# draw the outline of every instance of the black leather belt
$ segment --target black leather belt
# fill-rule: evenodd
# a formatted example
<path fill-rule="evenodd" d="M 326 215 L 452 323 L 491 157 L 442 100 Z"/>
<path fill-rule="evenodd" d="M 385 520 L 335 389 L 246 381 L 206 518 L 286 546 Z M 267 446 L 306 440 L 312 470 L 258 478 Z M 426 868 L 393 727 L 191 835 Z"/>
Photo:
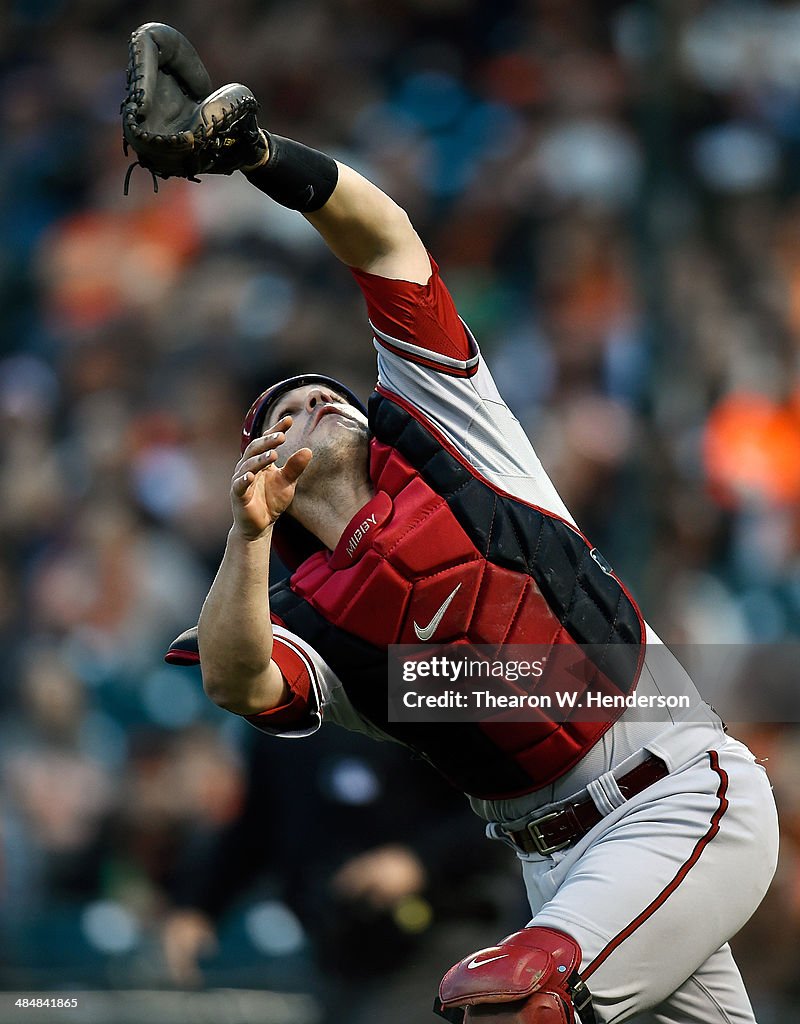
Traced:
<path fill-rule="evenodd" d="M 605 817 L 590 796 L 580 801 L 563 805 L 538 818 L 531 820 L 524 828 L 517 830 L 501 829 L 504 834 L 517 847 L 525 853 L 538 853 L 544 856 L 567 847 L 578 841 Z M 647 759 L 616 780 L 622 794 L 628 800 L 668 774 L 668 768 L 662 760 L 651 754 Z"/>

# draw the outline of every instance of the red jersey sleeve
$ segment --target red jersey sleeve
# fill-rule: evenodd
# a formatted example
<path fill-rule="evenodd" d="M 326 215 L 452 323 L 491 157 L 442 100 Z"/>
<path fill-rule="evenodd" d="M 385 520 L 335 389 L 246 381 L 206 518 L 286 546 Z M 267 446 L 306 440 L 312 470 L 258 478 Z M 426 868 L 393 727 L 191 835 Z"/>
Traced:
<path fill-rule="evenodd" d="M 370 322 L 377 344 L 399 357 L 451 375 L 464 377 L 473 375 L 478 368 L 479 356 L 475 340 L 458 315 L 452 297 L 440 277 L 437 263 L 431 258 L 431 275 L 426 285 L 379 277 L 351 267 L 351 271 L 365 298 Z"/>
<path fill-rule="evenodd" d="M 316 710 L 312 693 L 312 677 L 313 667 L 299 647 L 295 647 L 289 640 L 275 635 L 273 645 L 272 659 L 279 667 L 290 691 L 290 699 L 282 705 L 254 715 L 242 716 L 255 725 L 265 725 L 276 729 L 291 728 L 308 719 L 310 714 Z"/>

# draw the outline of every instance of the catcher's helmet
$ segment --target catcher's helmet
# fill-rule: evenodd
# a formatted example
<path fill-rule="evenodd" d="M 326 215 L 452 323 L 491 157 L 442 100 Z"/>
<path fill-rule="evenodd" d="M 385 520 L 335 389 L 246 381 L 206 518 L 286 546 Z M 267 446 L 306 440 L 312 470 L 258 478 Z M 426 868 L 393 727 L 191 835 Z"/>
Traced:
<path fill-rule="evenodd" d="M 241 448 L 242 454 L 249 443 L 263 432 L 270 406 L 282 395 L 296 388 L 311 384 L 319 384 L 327 386 L 341 395 L 351 404 L 366 416 L 368 411 L 360 399 L 348 388 L 329 376 L 318 374 L 302 374 L 281 381 L 266 389 L 253 403 L 244 420 L 241 438 Z M 282 561 L 288 569 L 294 570 L 313 553 L 324 549 L 323 543 L 297 521 L 283 514 L 276 523 L 273 534 L 273 545 Z"/>
<path fill-rule="evenodd" d="M 278 398 L 287 392 L 309 384 L 321 384 L 330 387 L 365 415 L 367 415 L 366 407 L 350 389 L 329 376 L 318 374 L 302 374 L 281 381 L 266 389 L 253 403 L 244 420 L 241 441 L 241 452 L 243 453 L 248 444 L 263 431 L 269 406 Z"/>

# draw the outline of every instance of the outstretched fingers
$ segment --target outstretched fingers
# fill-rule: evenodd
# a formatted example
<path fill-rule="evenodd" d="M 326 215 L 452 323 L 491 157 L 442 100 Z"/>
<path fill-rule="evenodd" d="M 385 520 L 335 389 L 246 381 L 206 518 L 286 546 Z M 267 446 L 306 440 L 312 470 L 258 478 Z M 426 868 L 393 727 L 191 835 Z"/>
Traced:
<path fill-rule="evenodd" d="M 239 498 L 245 497 L 260 472 L 268 469 L 275 464 L 277 457 L 277 449 L 285 442 L 285 432 L 291 426 L 292 420 L 290 416 L 284 416 L 262 435 L 252 440 L 245 450 L 234 470 L 231 487 L 232 493 Z"/>
<path fill-rule="evenodd" d="M 232 492 L 236 498 L 242 498 L 246 496 L 249 489 L 256 479 L 255 475 L 251 472 L 246 472 L 242 474 L 234 476 L 231 487 Z"/>
<path fill-rule="evenodd" d="M 293 485 L 303 473 L 309 464 L 312 458 L 312 451 L 308 448 L 302 448 L 293 454 L 287 461 L 280 471 L 288 484 Z"/>
<path fill-rule="evenodd" d="M 275 461 L 278 455 L 274 447 L 265 451 L 252 455 L 243 461 L 238 465 L 234 475 L 238 479 L 247 479 L 249 483 L 259 471 L 269 468 Z"/>

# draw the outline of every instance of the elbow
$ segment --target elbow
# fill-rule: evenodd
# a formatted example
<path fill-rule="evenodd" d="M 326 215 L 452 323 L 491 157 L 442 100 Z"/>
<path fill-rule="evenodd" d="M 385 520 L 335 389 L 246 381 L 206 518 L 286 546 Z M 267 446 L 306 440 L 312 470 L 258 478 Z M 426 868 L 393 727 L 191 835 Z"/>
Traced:
<path fill-rule="evenodd" d="M 234 696 L 231 692 L 231 688 L 229 684 L 225 679 L 213 674 L 209 672 L 203 666 L 203 689 L 208 699 L 218 706 L 227 710 L 231 701 Z"/>
<path fill-rule="evenodd" d="M 264 709 L 265 686 L 264 681 L 268 675 L 270 660 L 264 660 L 260 653 L 253 657 L 243 658 L 241 652 L 231 651 L 228 646 L 222 646 L 207 637 L 202 614 L 197 631 L 203 689 L 208 699 L 222 709 L 241 715 L 255 713 Z"/>
<path fill-rule="evenodd" d="M 226 710 L 232 710 L 231 703 L 235 701 L 236 695 L 230 684 L 230 680 L 208 671 L 202 665 L 202 676 L 203 688 L 207 698 L 216 705 Z"/>
<path fill-rule="evenodd" d="M 236 676 L 229 671 L 224 674 L 216 673 L 203 667 L 203 686 L 206 696 L 219 707 L 237 714 L 250 714 L 249 686 L 247 679 L 240 676 Z"/>
<path fill-rule="evenodd" d="M 212 684 L 204 685 L 205 694 L 215 705 L 224 710 L 240 716 L 246 716 L 256 714 L 268 710 L 262 701 L 255 700 L 246 695 L 232 691 L 223 686 Z"/>
<path fill-rule="evenodd" d="M 275 702 L 269 682 L 269 672 L 239 674 L 228 670 L 223 674 L 203 667 L 203 686 L 206 696 L 220 708 L 235 714 L 244 716 L 258 714 L 274 706 Z"/>

